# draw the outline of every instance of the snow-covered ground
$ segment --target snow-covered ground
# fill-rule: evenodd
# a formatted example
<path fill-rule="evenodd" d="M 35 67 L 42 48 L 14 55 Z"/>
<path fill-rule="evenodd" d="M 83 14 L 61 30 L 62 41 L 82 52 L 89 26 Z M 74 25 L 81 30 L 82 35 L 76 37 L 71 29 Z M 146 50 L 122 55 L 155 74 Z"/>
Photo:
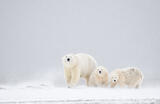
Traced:
<path fill-rule="evenodd" d="M 68 103 L 90 103 L 103 104 L 107 103 L 112 104 L 125 104 L 123 103 L 130 104 L 160 104 L 160 88 L 156 87 L 152 88 L 152 87 L 136 89 L 130 89 L 126 88 L 122 89 L 118 88 L 113 89 L 109 88 L 92 88 L 84 86 L 80 86 L 70 89 L 72 88 L 60 87 L 55 87 L 51 84 L 47 83 L 36 83 L 32 84 L 28 83 L 24 83 L 16 86 L 0 86 L 0 104 L 39 104 Z"/>

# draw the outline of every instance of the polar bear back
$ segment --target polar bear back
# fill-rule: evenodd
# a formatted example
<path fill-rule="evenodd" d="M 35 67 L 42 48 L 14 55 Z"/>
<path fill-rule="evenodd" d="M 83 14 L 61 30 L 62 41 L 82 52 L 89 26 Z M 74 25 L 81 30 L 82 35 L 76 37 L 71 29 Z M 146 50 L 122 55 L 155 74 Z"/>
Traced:
<path fill-rule="evenodd" d="M 143 75 L 141 71 L 137 68 L 131 67 L 129 67 L 124 70 L 125 73 L 124 74 L 126 78 L 126 83 L 128 84 L 132 84 L 140 80 L 143 80 Z"/>
<path fill-rule="evenodd" d="M 87 54 L 81 53 L 75 55 L 77 58 L 78 62 L 78 66 L 77 67 L 80 71 L 81 78 L 82 77 L 90 76 L 90 75 L 93 71 L 94 70 L 96 69 L 97 65 L 97 64 L 94 58 L 91 56 Z"/>

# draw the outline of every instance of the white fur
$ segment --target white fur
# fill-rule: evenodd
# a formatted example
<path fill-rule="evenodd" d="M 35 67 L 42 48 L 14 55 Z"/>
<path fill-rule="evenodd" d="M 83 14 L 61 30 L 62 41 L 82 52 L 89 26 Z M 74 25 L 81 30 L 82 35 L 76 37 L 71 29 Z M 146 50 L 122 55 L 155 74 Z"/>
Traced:
<path fill-rule="evenodd" d="M 116 87 L 114 86 L 119 85 L 120 87 L 124 87 L 126 85 L 131 88 L 139 88 L 143 80 L 143 75 L 141 71 L 137 68 L 133 67 L 129 67 L 127 68 L 119 69 L 115 70 L 111 73 L 110 80 L 111 87 Z"/>
<path fill-rule="evenodd" d="M 89 86 L 100 87 L 107 87 L 108 83 L 108 72 L 106 68 L 102 66 L 98 66 L 100 67 L 97 67 L 97 69 L 93 71 L 90 77 L 89 82 Z"/>
<path fill-rule="evenodd" d="M 91 72 L 92 74 L 92 71 L 96 69 L 97 64 L 94 58 L 91 56 L 87 54 L 81 53 L 77 54 L 69 54 L 64 56 L 62 60 L 64 68 L 64 71 L 65 79 L 67 83 L 68 87 L 72 87 L 76 85 L 78 82 L 80 78 L 81 77 L 86 79 L 87 83 L 88 86 L 88 83 L 89 79 Z M 70 61 L 68 62 L 67 60 L 69 57 Z"/>

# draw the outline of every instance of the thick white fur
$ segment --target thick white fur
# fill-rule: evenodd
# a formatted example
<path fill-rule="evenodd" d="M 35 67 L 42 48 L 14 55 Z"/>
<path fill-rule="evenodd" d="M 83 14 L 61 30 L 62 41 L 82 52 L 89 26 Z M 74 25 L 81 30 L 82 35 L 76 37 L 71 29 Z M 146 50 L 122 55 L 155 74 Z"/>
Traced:
<path fill-rule="evenodd" d="M 126 85 L 130 88 L 138 88 L 140 87 L 143 80 L 143 75 L 141 71 L 137 68 L 133 67 L 127 67 L 129 68 L 118 69 L 114 70 L 111 74 L 110 79 L 110 84 L 112 88 L 116 86 L 117 85 L 121 86 L 119 87 L 124 87 Z"/>
<path fill-rule="evenodd" d="M 97 65 L 97 64 L 94 58 L 91 56 L 87 54 L 81 53 L 78 54 L 69 54 L 64 56 L 62 60 L 64 68 L 64 74 L 66 82 L 68 86 L 68 87 L 72 87 L 76 85 L 78 82 L 80 78 L 81 77 L 86 79 L 86 82 L 88 86 L 90 74 L 92 73 L 92 71 L 96 69 Z M 70 58 L 70 62 L 67 61 L 67 58 Z"/>
<path fill-rule="evenodd" d="M 100 67 L 97 67 L 97 69 L 93 71 L 90 77 L 89 82 L 89 86 L 91 86 L 94 87 L 92 86 L 97 87 L 107 87 L 108 83 L 108 72 L 106 68 L 102 66 L 98 66 Z M 98 72 L 101 71 L 101 73 Z"/>

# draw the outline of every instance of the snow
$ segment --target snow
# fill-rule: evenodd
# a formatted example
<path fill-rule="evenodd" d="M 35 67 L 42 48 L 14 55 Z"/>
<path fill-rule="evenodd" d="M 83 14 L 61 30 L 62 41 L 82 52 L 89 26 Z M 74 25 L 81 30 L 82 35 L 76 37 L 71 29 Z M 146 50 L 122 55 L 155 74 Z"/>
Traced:
<path fill-rule="evenodd" d="M 128 103 L 126 104 L 134 103 L 138 104 L 143 103 L 148 104 L 152 103 L 153 104 L 160 104 L 160 88 L 158 87 L 153 88 L 151 87 L 146 88 L 134 89 L 122 88 L 124 89 L 116 88 L 113 89 L 109 88 L 94 88 L 83 86 L 78 86 L 74 88 L 60 87 L 56 87 L 49 83 L 31 83 L 33 84 L 28 83 L 24 83 L 16 86 L 0 86 L 0 104 L 17 104 L 21 103 L 30 104 L 40 104 L 45 103 L 43 104 L 64 103 L 104 103 L 121 104 Z"/>

